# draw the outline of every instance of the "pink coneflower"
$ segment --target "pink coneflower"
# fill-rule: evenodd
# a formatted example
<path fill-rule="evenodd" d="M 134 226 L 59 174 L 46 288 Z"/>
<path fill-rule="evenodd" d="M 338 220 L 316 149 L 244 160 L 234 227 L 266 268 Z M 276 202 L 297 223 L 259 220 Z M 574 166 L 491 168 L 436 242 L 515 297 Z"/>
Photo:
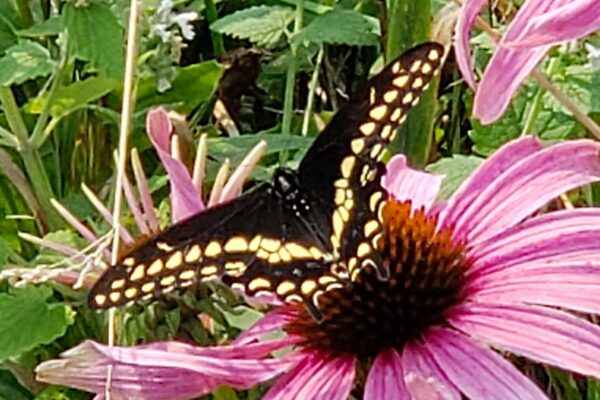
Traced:
<path fill-rule="evenodd" d="M 364 391 L 364 399 L 460 399 L 462 395 L 472 399 L 546 399 L 542 390 L 503 357 L 508 352 L 584 375 L 600 378 L 600 328 L 561 309 L 590 313 L 600 313 L 600 208 L 569 209 L 536 214 L 547 203 L 567 191 L 600 179 L 600 144 L 587 140 L 571 141 L 543 149 L 537 138 L 525 137 L 505 145 L 478 168 L 446 202 L 435 202 L 442 178 L 410 169 L 401 155 L 390 162 L 384 184 L 391 196 L 382 213 L 386 228 L 379 249 L 390 271 L 390 279 L 380 282 L 374 270 L 363 269 L 351 287 L 327 292 L 319 303 L 324 320 L 318 324 L 301 305 L 279 306 L 229 345 L 205 348 L 174 342 L 157 343 L 127 348 L 106 346 L 88 341 L 63 354 L 63 358 L 42 363 L 37 370 L 39 381 L 65 385 L 103 394 L 108 367 L 112 367 L 112 395 L 130 399 L 189 399 L 203 395 L 224 384 L 241 390 L 278 378 L 262 399 L 345 400 L 353 390 Z M 285 338 L 273 339 L 272 333 L 286 331 Z M 281 356 L 273 356 L 274 351 L 291 348 Z"/>
<path fill-rule="evenodd" d="M 464 0 L 456 29 L 455 47 L 457 63 L 466 82 L 476 91 L 472 113 L 486 125 L 500 119 L 518 88 L 545 56 L 552 46 L 567 41 L 584 37 L 600 29 L 600 2 L 596 0 L 527 0 L 517 13 L 507 28 L 485 70 L 480 82 L 476 85 L 469 49 L 469 43 L 474 22 L 483 7 L 487 4 L 489 0 Z"/>

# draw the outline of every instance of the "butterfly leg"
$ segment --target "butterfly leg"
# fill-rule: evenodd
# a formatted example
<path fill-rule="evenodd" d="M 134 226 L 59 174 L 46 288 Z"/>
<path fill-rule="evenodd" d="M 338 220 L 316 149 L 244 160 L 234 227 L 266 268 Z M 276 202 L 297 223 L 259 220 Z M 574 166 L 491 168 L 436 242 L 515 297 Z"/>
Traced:
<path fill-rule="evenodd" d="M 314 301 L 312 298 L 304 298 L 303 301 L 304 305 L 309 313 L 317 323 L 321 323 L 323 320 L 323 315 L 318 306 Z"/>

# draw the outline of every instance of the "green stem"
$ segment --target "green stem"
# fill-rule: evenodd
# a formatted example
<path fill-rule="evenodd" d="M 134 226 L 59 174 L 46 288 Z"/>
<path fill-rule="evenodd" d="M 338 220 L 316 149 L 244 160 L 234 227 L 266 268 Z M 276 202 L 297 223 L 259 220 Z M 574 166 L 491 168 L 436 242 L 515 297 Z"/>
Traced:
<path fill-rule="evenodd" d="M 12 133 L 1 126 L 0 127 L 0 137 L 3 144 L 3 146 L 11 147 L 19 149 L 20 143 L 16 136 L 12 134 Z"/>
<path fill-rule="evenodd" d="M 38 152 L 31 148 L 28 141 L 28 134 L 26 126 L 21 116 L 20 110 L 17 104 L 10 88 L 4 87 L 0 87 L 0 98 L 8 124 L 19 143 L 18 150 L 24 164 L 26 172 L 36 196 L 42 208 L 47 211 L 45 215 L 40 215 L 40 219 L 46 217 L 42 224 L 53 230 L 57 229 L 63 225 L 62 220 L 51 205 L 50 200 L 55 197 L 47 174 Z"/>
<path fill-rule="evenodd" d="M 390 61 L 412 46 L 429 40 L 431 24 L 431 0 L 390 0 L 388 13 L 389 17 L 387 23 L 388 31 L 386 49 L 386 60 Z M 407 155 L 412 165 L 423 166 L 427 163 L 433 140 L 432 129 L 433 129 L 435 108 L 437 103 L 435 94 L 437 86 L 437 79 L 422 97 L 419 105 L 410 112 L 407 120 L 397 136 L 397 140 L 393 143 L 391 148 L 392 152 L 401 152 Z"/>
<path fill-rule="evenodd" d="M 293 42 L 290 46 L 291 56 L 287 71 L 285 91 L 284 96 L 284 110 L 282 125 L 282 133 L 289 134 L 291 129 L 291 122 L 293 115 L 293 104 L 295 87 L 296 61 L 297 49 Z M 304 0 L 296 0 L 296 7 L 293 34 L 297 33 L 302 29 L 303 21 L 303 16 Z"/>
<path fill-rule="evenodd" d="M 16 0 L 15 2 L 24 28 L 26 28 L 30 27 L 33 23 L 33 19 L 31 11 L 29 7 L 28 2 L 27 0 Z"/>
<path fill-rule="evenodd" d="M 314 101 L 315 93 L 317 87 L 320 67 L 323 59 L 324 53 L 324 48 L 322 45 L 319 50 L 315 64 L 315 68 L 312 75 L 309 87 L 308 99 L 303 121 L 302 130 L 302 136 L 307 136 L 310 120 L 312 113 Z"/>
<path fill-rule="evenodd" d="M 50 78 L 50 87 L 48 90 L 45 103 L 42 111 L 37 120 L 30 138 L 28 139 L 31 147 L 36 150 L 40 148 L 48 137 L 45 133 L 49 118 L 50 118 L 50 111 L 54 98 L 56 92 L 59 87 L 64 70 L 67 63 L 68 45 L 68 35 L 64 35 L 60 50 L 61 55 L 60 60 Z"/>
<path fill-rule="evenodd" d="M 0 101 L 2 104 L 7 121 L 12 132 L 22 146 L 28 139 L 28 130 L 22 118 L 19 108 L 13 95 L 12 90 L 8 87 L 0 86 Z"/>
<path fill-rule="evenodd" d="M 297 49 L 295 44 L 290 43 L 291 56 L 286 75 L 286 83 L 284 95 L 284 100 L 282 126 L 282 134 L 291 134 L 291 126 L 294 110 L 295 79 L 297 66 Z M 297 34 L 302 28 L 303 24 L 304 0 L 296 0 L 296 5 L 293 34 Z M 287 161 L 287 152 L 283 150 L 280 154 L 280 163 L 283 164 Z"/>
<path fill-rule="evenodd" d="M 453 86 L 451 99 L 452 105 L 451 109 L 448 144 L 451 154 L 459 154 L 461 150 L 461 116 L 460 109 L 462 89 L 461 85 L 457 84 Z M 459 82 L 461 78 L 458 71 L 455 71 L 453 77 L 454 82 Z"/>
<path fill-rule="evenodd" d="M 221 34 L 217 32 L 211 31 L 211 38 L 214 52 L 216 57 L 223 55 L 225 52 L 225 48 L 223 38 Z M 205 0 L 205 16 L 209 26 L 217 19 L 218 15 L 217 10 L 215 4 L 213 0 Z"/>
<path fill-rule="evenodd" d="M 535 94 L 528 111 L 521 134 L 521 136 L 530 134 L 534 134 L 533 129 L 537 118 L 542 108 L 543 103 L 542 100 L 545 91 L 542 87 L 538 86 L 535 92 Z M 552 58 L 548 64 L 546 74 L 551 77 L 555 71 L 558 64 L 558 58 Z"/>

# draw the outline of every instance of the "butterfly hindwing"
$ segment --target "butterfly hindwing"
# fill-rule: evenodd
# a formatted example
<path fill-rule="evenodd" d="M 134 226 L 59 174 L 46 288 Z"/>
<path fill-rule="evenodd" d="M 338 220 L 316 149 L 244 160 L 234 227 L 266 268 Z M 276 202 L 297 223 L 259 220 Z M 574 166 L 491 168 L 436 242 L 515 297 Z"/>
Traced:
<path fill-rule="evenodd" d="M 131 251 L 105 273 L 95 285 L 90 295 L 90 305 L 94 308 L 106 308 L 123 305 L 144 298 L 151 298 L 200 281 L 226 277 L 228 282 L 235 284 L 250 295 L 272 292 L 284 300 L 296 294 L 302 299 L 309 298 L 318 290 L 330 283 L 326 278 L 319 281 L 318 277 L 330 275 L 330 264 L 323 246 L 327 244 L 319 236 L 306 208 L 300 208 L 306 201 L 300 197 L 290 200 L 289 196 L 296 192 L 292 182 L 284 182 L 285 188 L 265 183 L 244 195 L 230 202 L 207 210 L 175 225 Z"/>
<path fill-rule="evenodd" d="M 308 152 L 299 167 L 299 178 L 302 186 L 322 196 L 321 212 L 327 213 L 329 220 L 327 227 L 333 249 L 347 262 L 351 273 L 372 255 L 381 226 L 378 210 L 387 196 L 379 184 L 386 167 L 379 161 L 383 152 L 392 140 L 397 129 L 405 120 L 408 111 L 415 106 L 440 67 L 443 55 L 443 46 L 436 43 L 425 43 L 408 51 L 392 62 L 380 73 L 368 81 L 364 89 L 358 93 L 343 107 L 339 110 Z"/>

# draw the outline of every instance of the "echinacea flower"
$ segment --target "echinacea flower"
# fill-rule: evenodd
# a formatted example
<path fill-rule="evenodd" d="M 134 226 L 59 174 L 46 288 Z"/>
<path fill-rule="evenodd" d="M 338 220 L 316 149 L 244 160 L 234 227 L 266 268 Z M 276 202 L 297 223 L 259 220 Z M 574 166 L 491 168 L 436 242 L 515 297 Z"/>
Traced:
<path fill-rule="evenodd" d="M 146 129 L 151 141 L 169 178 L 172 221 L 176 222 L 202 211 L 206 208 L 232 199 L 241 193 L 242 187 L 254 166 L 260 159 L 266 147 L 266 143 L 262 140 L 253 148 L 230 176 L 228 159 L 221 167 L 207 202 L 203 201 L 202 190 L 207 153 L 207 142 L 204 134 L 200 139 L 193 170 L 191 175 L 181 158 L 180 139 L 167 112 L 162 107 L 148 111 Z M 110 262 L 111 258 L 109 247 L 111 234 L 100 236 L 81 222 L 63 206 L 53 199 L 52 204 L 65 219 L 90 245 L 82 250 L 74 248 L 64 244 L 22 233 L 19 237 L 57 252 L 68 257 L 59 265 L 41 265 L 35 268 L 7 268 L 0 272 L 0 279 L 8 279 L 18 286 L 51 280 L 76 287 L 91 287 Z M 123 187 L 128 208 L 134 219 L 138 234 L 148 236 L 159 232 L 160 228 L 146 177 L 137 150 L 131 151 L 131 165 L 139 197 L 135 195 L 135 189 L 125 174 Z M 112 224 L 112 213 L 93 192 L 84 184 L 81 189 L 108 224 Z M 121 227 L 119 233 L 125 245 L 132 245 L 136 239 L 125 227 Z M 62 268 L 63 263 L 71 264 Z"/>
<path fill-rule="evenodd" d="M 538 213 L 547 203 L 569 190 L 600 180 L 600 144 L 587 140 L 570 141 L 545 148 L 534 137 L 524 137 L 506 145 L 479 166 L 446 202 L 435 202 L 441 178 L 409 168 L 401 155 L 391 161 L 383 184 L 391 195 L 382 212 L 385 228 L 379 249 L 391 276 L 382 282 L 372 268 L 363 268 L 352 285 L 325 293 L 319 302 L 323 320 L 318 324 L 301 304 L 278 306 L 229 345 L 203 348 L 176 342 L 164 342 L 132 347 L 109 347 L 88 341 L 37 368 L 38 380 L 75 387 L 102 395 L 107 372 L 111 369 L 113 395 L 131 399 L 190 399 L 208 393 L 223 384 L 242 390 L 278 378 L 262 399 L 269 400 L 310 399 L 346 400 L 353 389 L 364 392 L 364 399 L 478 399 L 545 399 L 544 391 L 502 356 L 508 352 L 584 375 L 600 378 L 600 327 L 563 310 L 569 309 L 582 313 L 600 313 L 600 208 L 569 209 Z M 271 335 L 284 330 L 285 337 Z"/>
<path fill-rule="evenodd" d="M 570 40 L 581 38 L 600 29 L 600 2 L 593 0 L 527 0 L 519 10 L 507 28 L 485 70 L 480 82 L 476 85 L 469 49 L 469 43 L 473 26 L 476 19 L 487 0 L 464 0 L 460 15 L 457 23 L 455 44 L 457 63 L 466 82 L 476 91 L 472 113 L 485 124 L 492 123 L 501 117 L 521 84 L 545 56 L 552 46 Z"/>

